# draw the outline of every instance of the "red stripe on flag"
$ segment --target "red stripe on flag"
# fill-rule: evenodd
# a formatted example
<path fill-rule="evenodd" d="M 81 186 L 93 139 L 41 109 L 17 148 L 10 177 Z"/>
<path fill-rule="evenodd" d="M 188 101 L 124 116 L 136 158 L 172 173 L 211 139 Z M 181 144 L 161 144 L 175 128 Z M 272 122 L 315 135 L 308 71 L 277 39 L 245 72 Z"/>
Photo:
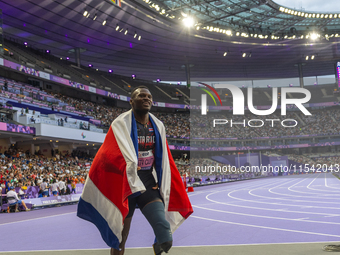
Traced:
<path fill-rule="evenodd" d="M 173 159 L 169 148 L 168 143 L 167 144 L 167 151 L 168 153 L 171 172 L 171 187 L 170 194 L 168 211 L 178 211 L 184 218 L 188 218 L 193 212 L 193 210 L 189 199 L 186 192 L 182 179 Z"/>
<path fill-rule="evenodd" d="M 126 163 L 124 158 L 118 145 L 115 137 L 111 127 L 110 128 L 102 145 L 96 155 L 89 173 L 89 177 L 103 195 L 116 205 L 121 212 L 124 219 L 128 212 L 128 204 L 127 197 L 132 193 L 127 179 L 126 170 Z"/>

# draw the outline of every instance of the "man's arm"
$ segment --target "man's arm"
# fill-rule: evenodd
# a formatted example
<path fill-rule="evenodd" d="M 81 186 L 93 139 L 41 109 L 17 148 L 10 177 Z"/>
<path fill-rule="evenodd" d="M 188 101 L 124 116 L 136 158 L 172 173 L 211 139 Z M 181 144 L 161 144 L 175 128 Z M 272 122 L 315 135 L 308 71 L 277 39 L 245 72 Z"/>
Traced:
<path fill-rule="evenodd" d="M 14 196 L 14 197 L 16 200 L 17 202 L 19 199 L 17 193 L 14 191 L 13 190 Z"/>

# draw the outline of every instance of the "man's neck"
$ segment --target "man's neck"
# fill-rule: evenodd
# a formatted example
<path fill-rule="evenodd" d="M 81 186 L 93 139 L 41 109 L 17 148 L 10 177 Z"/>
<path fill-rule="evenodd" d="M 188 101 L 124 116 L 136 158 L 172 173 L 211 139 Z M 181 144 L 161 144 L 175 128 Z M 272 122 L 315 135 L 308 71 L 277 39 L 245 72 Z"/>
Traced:
<path fill-rule="evenodd" d="M 147 124 L 149 120 L 149 115 L 147 112 L 146 114 L 140 113 L 134 111 L 135 120 L 140 123 L 143 124 Z"/>

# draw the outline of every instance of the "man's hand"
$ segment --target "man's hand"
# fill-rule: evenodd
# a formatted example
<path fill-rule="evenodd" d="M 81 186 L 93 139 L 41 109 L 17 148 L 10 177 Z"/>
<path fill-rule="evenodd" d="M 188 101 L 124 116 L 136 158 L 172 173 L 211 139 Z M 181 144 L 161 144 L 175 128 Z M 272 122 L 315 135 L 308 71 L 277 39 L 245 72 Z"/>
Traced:
<path fill-rule="evenodd" d="M 159 187 L 157 182 L 156 186 L 152 187 L 152 189 L 157 190 Z"/>
<path fill-rule="evenodd" d="M 141 170 L 141 167 L 137 167 L 137 171 Z"/>

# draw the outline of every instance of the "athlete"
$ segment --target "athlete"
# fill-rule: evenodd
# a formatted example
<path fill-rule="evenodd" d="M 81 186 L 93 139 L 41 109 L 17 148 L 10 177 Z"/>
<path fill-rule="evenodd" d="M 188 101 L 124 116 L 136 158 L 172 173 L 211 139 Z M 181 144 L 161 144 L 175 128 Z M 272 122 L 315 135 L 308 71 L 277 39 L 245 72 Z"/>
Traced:
<path fill-rule="evenodd" d="M 156 182 L 152 172 L 153 171 L 155 147 L 155 139 L 154 128 L 149 119 L 149 114 L 152 104 L 152 96 L 147 87 L 141 86 L 132 91 L 130 102 L 137 126 L 138 142 L 138 162 L 137 173 L 146 188 L 145 192 L 138 196 L 128 198 L 129 204 L 129 212 L 124 221 L 124 227 L 122 233 L 123 239 L 119 247 L 121 251 L 111 248 L 111 255 L 123 255 L 124 253 L 125 245 L 128 235 L 133 214 L 137 204 L 155 232 L 157 242 L 153 246 L 155 254 L 161 254 L 163 251 L 168 252 L 172 245 L 172 235 L 169 222 L 165 218 L 164 205 L 158 189 L 158 185 Z"/>
<path fill-rule="evenodd" d="M 132 109 L 118 116 L 112 123 L 104 141 L 93 162 L 80 199 L 78 205 L 77 215 L 81 218 L 89 221 L 96 225 L 103 239 L 111 249 L 111 255 L 124 255 L 125 245 L 129 232 L 132 217 L 137 205 L 150 224 L 156 237 L 153 246 L 154 254 L 159 255 L 170 250 L 172 243 L 172 232 L 179 227 L 184 220 L 188 218 L 193 211 L 183 183 L 170 151 L 166 138 L 165 128 L 162 122 L 149 112 L 152 105 L 152 96 L 148 88 L 141 86 L 132 90 L 130 102 Z"/>

